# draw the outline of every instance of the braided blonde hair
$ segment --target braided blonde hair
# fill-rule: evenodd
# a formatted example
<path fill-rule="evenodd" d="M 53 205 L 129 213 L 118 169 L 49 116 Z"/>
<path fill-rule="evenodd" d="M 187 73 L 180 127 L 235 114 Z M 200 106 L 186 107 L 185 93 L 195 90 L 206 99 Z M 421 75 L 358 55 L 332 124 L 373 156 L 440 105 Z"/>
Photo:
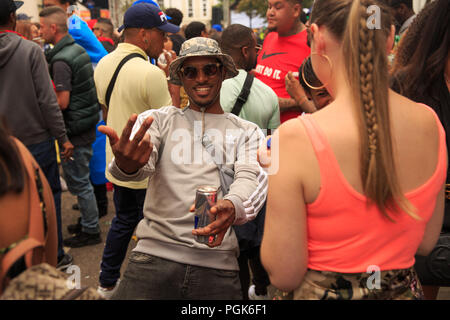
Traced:
<path fill-rule="evenodd" d="M 387 209 L 401 209 L 414 218 L 420 219 L 409 202 L 404 196 L 399 184 L 394 161 L 388 100 L 389 80 L 387 55 L 385 49 L 387 38 L 390 34 L 392 18 L 388 9 L 381 3 L 375 0 L 315 0 L 311 22 L 320 25 L 325 25 L 342 43 L 343 53 L 349 84 L 353 92 L 353 101 L 357 109 L 360 138 L 361 179 L 363 183 L 364 192 L 369 201 L 377 205 L 381 212 L 390 220 L 395 221 L 387 214 Z M 368 24 L 369 14 L 367 8 L 374 4 L 380 9 L 381 29 L 369 28 Z"/>

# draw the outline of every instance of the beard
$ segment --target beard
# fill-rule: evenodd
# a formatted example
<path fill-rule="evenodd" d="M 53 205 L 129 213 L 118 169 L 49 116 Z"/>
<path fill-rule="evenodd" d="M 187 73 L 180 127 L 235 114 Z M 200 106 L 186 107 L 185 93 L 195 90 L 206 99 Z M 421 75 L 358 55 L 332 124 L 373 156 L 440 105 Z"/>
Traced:
<path fill-rule="evenodd" d="M 200 108 L 204 108 L 207 109 L 212 106 L 214 105 L 218 98 L 220 94 L 220 91 L 212 100 L 205 102 L 199 102 L 194 99 L 191 98 L 192 102 L 197 106 Z"/>

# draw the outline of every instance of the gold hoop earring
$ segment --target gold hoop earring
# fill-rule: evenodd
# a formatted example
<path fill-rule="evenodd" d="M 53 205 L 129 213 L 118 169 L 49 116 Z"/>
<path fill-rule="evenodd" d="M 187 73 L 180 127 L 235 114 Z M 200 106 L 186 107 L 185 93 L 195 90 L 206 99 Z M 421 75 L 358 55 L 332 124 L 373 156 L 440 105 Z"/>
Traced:
<path fill-rule="evenodd" d="M 324 88 L 329 84 L 323 84 L 323 85 L 319 87 L 315 87 L 309 84 L 306 79 L 304 73 L 304 68 L 302 68 L 302 76 L 303 80 L 308 87 L 314 90 L 319 90 Z M 330 66 L 330 75 L 333 66 L 331 60 L 327 55 L 323 54 L 312 53 L 311 52 L 310 57 L 313 55 L 317 55 L 325 58 L 329 64 Z"/>

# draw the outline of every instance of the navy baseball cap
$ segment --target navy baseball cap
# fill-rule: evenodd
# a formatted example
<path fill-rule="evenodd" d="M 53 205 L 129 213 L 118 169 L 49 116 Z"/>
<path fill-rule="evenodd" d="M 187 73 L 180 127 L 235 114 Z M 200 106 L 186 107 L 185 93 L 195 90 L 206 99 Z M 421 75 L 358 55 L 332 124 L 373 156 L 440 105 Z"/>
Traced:
<path fill-rule="evenodd" d="M 180 29 L 179 27 L 173 24 L 169 23 L 165 14 L 161 11 L 159 7 L 148 3 L 142 2 L 131 6 L 125 13 L 124 18 L 124 23 L 118 30 L 119 32 L 126 28 L 157 28 L 163 31 L 173 33 L 177 33 Z"/>

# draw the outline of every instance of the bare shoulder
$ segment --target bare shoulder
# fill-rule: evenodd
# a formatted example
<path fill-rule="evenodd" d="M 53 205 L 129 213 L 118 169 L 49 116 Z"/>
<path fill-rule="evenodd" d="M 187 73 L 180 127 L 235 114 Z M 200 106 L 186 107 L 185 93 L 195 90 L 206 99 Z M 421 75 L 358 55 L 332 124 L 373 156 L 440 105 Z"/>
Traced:
<path fill-rule="evenodd" d="M 274 134 L 272 141 L 273 149 L 272 147 L 272 152 L 277 152 L 277 146 L 273 144 L 279 144 L 280 165 L 285 165 L 290 168 L 292 173 L 295 172 L 300 173 L 304 167 L 308 167 L 309 162 L 314 161 L 314 152 L 307 132 L 301 120 L 297 119 L 292 119 L 283 123 Z"/>
<path fill-rule="evenodd" d="M 390 98 L 391 109 L 394 123 L 400 128 L 398 129 L 406 130 L 410 133 L 416 132 L 418 134 L 423 135 L 427 138 L 433 137 L 437 137 L 438 135 L 437 116 L 433 109 L 423 104 L 415 102 L 407 98 L 396 93 L 393 93 Z"/>
<path fill-rule="evenodd" d="M 304 134 L 306 133 L 304 129 L 304 127 L 301 120 L 298 119 L 300 118 L 294 118 L 296 119 L 291 119 L 283 123 L 278 129 L 278 130 L 282 136 L 287 137 L 295 137 L 299 138 L 300 137 Z"/>
<path fill-rule="evenodd" d="M 296 118 L 287 121 L 282 124 L 278 129 L 275 134 L 280 140 L 280 146 L 289 148 L 296 147 L 293 151 L 297 150 L 297 148 L 301 147 L 307 140 L 307 133 L 301 120 Z"/>

